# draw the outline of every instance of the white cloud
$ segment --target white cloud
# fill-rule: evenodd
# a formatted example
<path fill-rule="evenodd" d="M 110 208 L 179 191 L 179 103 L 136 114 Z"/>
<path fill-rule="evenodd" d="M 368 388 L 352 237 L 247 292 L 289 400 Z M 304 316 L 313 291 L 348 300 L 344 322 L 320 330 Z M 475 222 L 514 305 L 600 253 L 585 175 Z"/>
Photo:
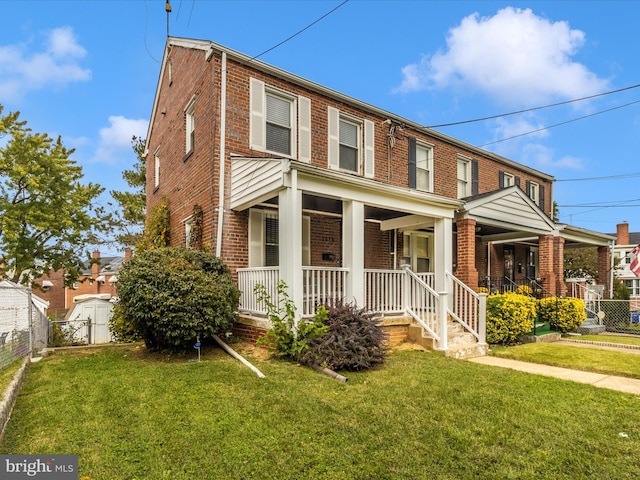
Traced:
<path fill-rule="evenodd" d="M 98 163 L 114 164 L 118 162 L 119 157 L 132 152 L 132 136 L 143 138 L 147 135 L 148 120 L 144 119 L 129 119 L 122 116 L 110 116 L 108 120 L 110 124 L 108 127 L 101 128 L 99 132 L 100 138 L 99 143 L 92 161 Z"/>
<path fill-rule="evenodd" d="M 27 44 L 19 44 L 0 46 L 0 98 L 14 101 L 18 100 L 29 92 L 49 87 L 59 88 L 67 85 L 72 82 L 87 81 L 91 79 L 91 70 L 81 66 L 80 61 L 86 56 L 87 52 L 79 43 L 71 27 L 59 27 L 47 33 L 42 51 L 30 52 Z"/>
<path fill-rule="evenodd" d="M 402 69 L 403 82 L 395 91 L 406 92 L 428 89 L 441 89 L 453 87 L 479 91 L 506 105 L 512 106 L 535 105 L 554 99 L 578 98 L 607 90 L 608 80 L 601 79 L 584 65 L 571 59 L 585 42 L 585 32 L 571 28 L 566 21 L 554 22 L 536 15 L 529 9 L 519 9 L 508 7 L 498 11 L 493 17 L 481 17 L 476 13 L 464 18 L 458 26 L 450 29 L 447 39 L 447 50 L 424 56 L 419 62 L 408 65 Z"/>
<path fill-rule="evenodd" d="M 544 171 L 552 171 L 560 169 L 583 170 L 584 166 L 584 160 L 577 157 L 567 156 L 556 158 L 554 150 L 548 147 L 539 144 L 529 143 L 522 148 L 522 154 L 521 163 L 523 163 Z"/>

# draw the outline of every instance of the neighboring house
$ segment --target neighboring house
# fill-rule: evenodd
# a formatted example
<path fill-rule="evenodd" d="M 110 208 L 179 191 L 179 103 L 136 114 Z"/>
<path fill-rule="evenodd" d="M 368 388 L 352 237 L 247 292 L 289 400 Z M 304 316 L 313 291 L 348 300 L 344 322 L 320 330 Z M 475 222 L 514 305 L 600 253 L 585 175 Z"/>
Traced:
<path fill-rule="evenodd" d="M 131 250 L 127 249 L 124 256 L 116 256 L 102 257 L 99 251 L 94 251 L 91 261 L 86 263 L 85 268 L 81 273 L 77 281 L 73 286 L 65 288 L 65 307 L 67 310 L 73 308 L 75 297 L 91 295 L 108 295 L 113 298 L 117 296 L 116 284 L 118 271 L 122 265 L 131 255 Z"/>
<path fill-rule="evenodd" d="M 563 248 L 598 247 L 600 261 L 609 261 L 608 244 L 612 236 L 552 222 L 554 177 L 451 137 L 209 41 L 168 37 L 147 136 L 147 213 L 165 197 L 169 199 L 171 245 L 191 245 L 196 207 L 202 207 L 199 236 L 232 269 L 242 293 L 236 332 L 252 338 L 269 326 L 264 317 L 264 305 L 257 303 L 252 287 L 263 283 L 274 296 L 277 279 L 283 279 L 300 316 L 312 316 L 318 302 L 338 297 L 378 313 L 394 341 L 401 340 L 415 323 L 433 340 L 436 348 L 453 354 L 446 319 L 461 324 L 480 345 L 484 342 L 482 303 L 485 296 L 475 294 L 481 285 L 494 290 L 510 290 L 519 284 L 529 284 L 550 295 L 564 295 Z"/>
<path fill-rule="evenodd" d="M 629 290 L 631 303 L 631 310 L 640 311 L 640 276 L 638 276 L 630 270 L 630 265 L 633 259 L 632 250 L 640 245 L 640 232 L 629 232 L 629 224 L 625 222 L 616 225 L 616 242 L 613 248 L 614 263 L 618 266 L 613 270 L 615 277 L 623 281 Z"/>

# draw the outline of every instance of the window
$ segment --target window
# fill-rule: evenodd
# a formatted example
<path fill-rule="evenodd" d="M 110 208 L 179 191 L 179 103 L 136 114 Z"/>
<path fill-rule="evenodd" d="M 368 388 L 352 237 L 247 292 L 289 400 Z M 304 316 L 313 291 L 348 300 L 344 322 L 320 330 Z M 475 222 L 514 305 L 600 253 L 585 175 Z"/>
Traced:
<path fill-rule="evenodd" d="M 160 161 L 159 150 L 158 148 L 154 154 L 154 187 L 157 188 L 159 187 L 160 179 Z"/>
<path fill-rule="evenodd" d="M 457 164 L 457 194 L 458 198 L 463 198 L 471 195 L 471 161 L 460 157 Z"/>
<path fill-rule="evenodd" d="M 528 195 L 531 199 L 532 201 L 538 205 L 539 205 L 540 201 L 539 192 L 539 186 L 537 183 L 533 182 L 527 182 L 529 183 L 528 188 Z"/>
<path fill-rule="evenodd" d="M 184 220 L 185 236 L 185 247 L 188 248 L 192 248 L 192 238 L 194 222 L 194 218 L 195 217 L 191 216 Z"/>
<path fill-rule="evenodd" d="M 195 139 L 195 117 L 194 98 L 189 103 L 185 109 L 185 114 L 186 148 L 186 153 L 189 153 L 193 151 Z"/>
<path fill-rule="evenodd" d="M 292 127 L 291 123 L 293 104 L 291 100 L 270 93 L 266 93 L 266 150 L 281 153 L 285 155 L 291 155 Z"/>
<path fill-rule="evenodd" d="M 302 96 L 296 96 L 280 90 L 266 86 L 264 82 L 254 78 L 250 78 L 250 124 L 249 141 L 251 149 L 296 158 L 301 161 L 310 162 L 311 158 L 311 104 L 310 99 Z"/>
<path fill-rule="evenodd" d="M 359 132 L 360 128 L 357 124 L 341 119 L 340 118 L 339 127 L 339 167 L 342 169 L 349 170 L 355 172 L 359 172 Z"/>
<path fill-rule="evenodd" d="M 501 188 L 504 188 L 509 187 L 515 185 L 515 176 L 507 172 L 501 172 L 502 175 Z"/>
<path fill-rule="evenodd" d="M 328 163 L 330 168 L 350 171 L 356 173 L 361 173 L 370 178 L 374 177 L 374 125 L 372 121 L 359 119 L 343 114 L 338 110 L 332 107 L 328 107 L 328 130 L 329 140 L 328 145 L 329 149 L 328 153 L 329 157 Z"/>
<path fill-rule="evenodd" d="M 278 211 L 272 210 L 250 209 L 249 226 L 249 263 L 250 267 L 256 267 L 279 266 L 279 224 Z M 303 216 L 302 223 L 302 261 L 303 265 L 310 265 L 310 220 L 308 216 Z"/>
<path fill-rule="evenodd" d="M 416 188 L 423 191 L 432 192 L 433 190 L 433 179 L 432 181 L 433 171 L 432 167 L 433 163 L 433 151 L 432 147 L 420 144 L 416 145 Z"/>

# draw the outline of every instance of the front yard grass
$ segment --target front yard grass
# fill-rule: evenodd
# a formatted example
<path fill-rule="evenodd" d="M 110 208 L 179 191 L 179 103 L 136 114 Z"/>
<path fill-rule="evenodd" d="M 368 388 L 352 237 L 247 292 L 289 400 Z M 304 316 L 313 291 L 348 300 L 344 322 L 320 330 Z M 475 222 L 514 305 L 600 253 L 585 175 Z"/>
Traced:
<path fill-rule="evenodd" d="M 520 345 L 505 347 L 492 346 L 491 355 L 528 362 L 538 363 L 605 374 L 622 376 L 640 379 L 640 354 L 636 351 L 616 351 L 599 348 L 590 348 L 576 345 L 551 343 L 529 343 Z"/>
<path fill-rule="evenodd" d="M 87 480 L 238 479 L 533 479 L 640 478 L 637 453 L 640 449 L 640 397 L 585 385 L 447 358 L 431 352 L 395 351 L 380 370 L 348 374 L 349 382 L 345 384 L 295 364 L 246 356 L 267 376 L 264 380 L 219 349 L 204 349 L 201 362 L 188 362 L 188 358 L 150 355 L 143 348 L 123 347 L 77 352 L 58 352 L 31 366 L 0 448 L 0 453 L 70 453 L 79 454 L 79 478 Z"/>

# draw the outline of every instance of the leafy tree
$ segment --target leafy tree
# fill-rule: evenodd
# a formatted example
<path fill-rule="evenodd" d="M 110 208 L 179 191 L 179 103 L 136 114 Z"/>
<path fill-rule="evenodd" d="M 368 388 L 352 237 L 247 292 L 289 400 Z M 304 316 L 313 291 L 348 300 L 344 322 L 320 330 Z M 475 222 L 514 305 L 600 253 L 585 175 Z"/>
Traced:
<path fill-rule="evenodd" d="M 593 247 L 588 248 L 581 248 L 565 249 L 564 254 L 564 270 L 565 278 L 588 278 L 597 279 L 598 275 L 598 253 L 597 248 Z"/>
<path fill-rule="evenodd" d="M 74 282 L 82 268 L 82 257 L 91 258 L 84 246 L 97 244 L 97 237 L 108 229 L 108 217 L 102 208 L 95 206 L 95 201 L 103 190 L 98 184 L 82 184 L 83 171 L 70 157 L 75 150 L 65 148 L 60 137 L 55 140 L 45 134 L 33 133 L 19 117 L 18 111 L 2 117 L 3 108 L 0 104 L 0 135 L 4 142 L 0 147 L 0 276 L 10 280 L 25 283 L 53 270 L 64 268 L 67 274 L 65 280 L 69 284 Z"/>
<path fill-rule="evenodd" d="M 144 155 L 147 140 L 132 136 L 132 147 L 136 155 L 136 160 L 131 170 L 124 170 L 121 175 L 132 191 L 123 191 L 111 190 L 111 195 L 117 204 L 117 208 L 112 220 L 113 226 L 118 232 L 115 237 L 116 242 L 126 247 L 134 247 L 142 240 L 142 231 L 145 223 L 146 205 L 146 164 Z"/>
<path fill-rule="evenodd" d="M 119 299 L 113 316 L 128 324 L 127 329 L 120 325 L 120 330 L 140 334 L 149 350 L 167 350 L 178 351 L 190 349 L 199 334 L 203 342 L 215 334 L 228 330 L 234 322 L 240 294 L 231 277 L 229 269 L 221 260 L 210 253 L 180 248 L 163 247 L 140 251 L 124 264 L 118 275 L 118 289 Z"/>

